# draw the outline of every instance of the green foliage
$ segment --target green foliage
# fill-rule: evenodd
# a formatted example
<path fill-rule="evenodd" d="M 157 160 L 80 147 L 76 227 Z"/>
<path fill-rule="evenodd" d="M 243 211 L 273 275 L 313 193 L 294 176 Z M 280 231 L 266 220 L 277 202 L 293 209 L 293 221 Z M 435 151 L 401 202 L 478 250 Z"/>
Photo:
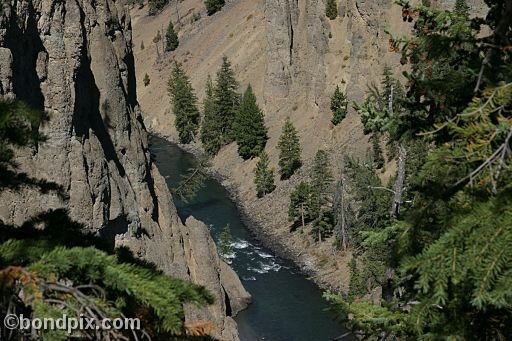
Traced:
<path fill-rule="evenodd" d="M 148 1 L 149 9 L 149 15 L 152 16 L 157 14 L 161 12 L 166 5 L 168 4 L 169 0 L 150 0 Z"/>
<path fill-rule="evenodd" d="M 267 133 L 267 129 L 265 125 L 263 113 L 256 103 L 256 97 L 253 92 L 251 87 L 249 84 L 242 98 L 239 110 L 236 114 L 233 127 L 238 147 L 238 153 L 242 158 L 247 159 L 258 156 L 264 149 L 268 138 Z"/>
<path fill-rule="evenodd" d="M 314 219 L 314 215 L 312 211 L 313 203 L 313 192 L 311 187 L 308 182 L 300 182 L 291 194 L 290 197 L 290 203 L 288 212 L 289 220 L 295 223 L 301 222 L 303 226 Z"/>
<path fill-rule="evenodd" d="M 313 163 L 311 181 L 312 199 L 311 212 L 314 218 L 312 232 L 316 240 L 321 240 L 332 233 L 333 227 L 333 221 L 334 219 L 332 210 L 333 192 L 333 177 L 330 168 L 330 164 L 327 152 L 323 150 L 319 150 L 316 154 Z"/>
<path fill-rule="evenodd" d="M 372 148 L 372 157 L 374 165 L 376 169 L 380 169 L 384 167 L 385 161 L 382 149 L 380 145 L 380 141 L 379 134 L 375 133 L 376 134 L 372 134 L 371 138 Z"/>
<path fill-rule="evenodd" d="M 331 98 L 331 102 L 330 107 L 333 114 L 331 121 L 334 125 L 338 125 L 345 118 L 347 114 L 348 101 L 345 95 L 340 89 L 337 85 L 335 91 Z"/>
<path fill-rule="evenodd" d="M 208 16 L 212 15 L 217 12 L 220 11 L 225 4 L 225 0 L 206 0 L 204 1 L 207 11 Z"/>
<path fill-rule="evenodd" d="M 216 117 L 220 131 L 216 132 L 221 134 L 222 141 L 222 145 L 234 142 L 235 136 L 233 127 L 236 114 L 239 109 L 240 97 L 237 92 L 238 84 L 236 80 L 234 72 L 228 59 L 224 55 L 221 67 L 217 74 L 217 78 L 214 90 L 215 107 L 217 111 Z"/>
<path fill-rule="evenodd" d="M 143 82 L 145 87 L 147 87 L 150 83 L 150 78 L 148 74 L 147 73 L 144 75 Z"/>
<path fill-rule="evenodd" d="M 217 115 L 218 111 L 216 105 L 214 95 L 214 85 L 209 74 L 206 85 L 206 95 L 203 103 L 204 111 L 204 117 L 201 128 L 201 141 L 206 152 L 210 155 L 215 155 L 220 149 L 222 145 L 222 140 L 220 122 Z"/>
<path fill-rule="evenodd" d="M 165 49 L 167 52 L 176 50 L 179 45 L 179 41 L 178 36 L 175 31 L 173 26 L 172 21 L 170 21 L 165 35 L 166 42 Z"/>
<path fill-rule="evenodd" d="M 456 0 L 455 3 L 453 11 L 456 14 L 465 17 L 469 17 L 469 12 L 470 8 L 468 5 L 466 0 Z"/>
<path fill-rule="evenodd" d="M 186 174 L 181 175 L 182 179 L 176 188 L 174 188 L 172 192 L 179 197 L 182 201 L 187 202 L 191 200 L 196 196 L 198 192 L 204 185 L 204 183 L 208 177 L 208 173 L 207 171 L 210 165 L 208 159 L 204 158 L 199 159 L 196 165 L 188 169 Z"/>
<path fill-rule="evenodd" d="M 280 174 L 282 179 L 289 179 L 294 173 L 302 164 L 300 153 L 301 155 L 301 149 L 300 142 L 296 128 L 293 125 L 288 117 L 285 122 L 278 144 L 278 148 L 280 152 L 279 157 Z"/>
<path fill-rule="evenodd" d="M 173 108 L 173 112 L 175 116 L 175 126 L 178 132 L 180 141 L 182 143 L 189 143 L 193 141 L 199 129 L 200 119 L 200 114 L 197 105 L 197 98 L 192 87 L 189 77 L 187 76 L 180 63 L 175 62 L 175 64 L 168 82 L 168 91 Z"/>
<path fill-rule="evenodd" d="M 337 17 L 338 13 L 337 7 L 336 0 L 326 0 L 326 15 L 330 20 L 334 20 Z"/>
<path fill-rule="evenodd" d="M 361 231 L 362 246 L 368 248 L 383 245 L 393 246 L 397 251 L 388 253 L 399 272 L 394 285 L 395 295 L 380 305 L 363 302 L 351 303 L 338 296 L 329 296 L 343 313 L 351 315 L 350 324 L 367 335 L 385 335 L 396 338 L 427 340 L 449 339 L 454 340 L 507 340 L 512 334 L 512 270 L 510 265 L 512 234 L 512 152 L 512 89 L 509 45 L 512 38 L 512 7 L 508 1 L 488 0 L 489 12 L 486 18 L 470 19 L 465 15 L 423 7 L 412 8 L 402 1 L 404 19 L 414 20 L 414 37 L 394 40 L 394 47 L 401 48 L 403 62 L 408 63 L 407 96 L 400 101 L 400 113 L 389 109 L 382 123 L 371 126 L 371 131 L 386 131 L 393 140 L 408 144 L 409 151 L 422 149 L 426 156 L 414 157 L 407 167 L 410 205 L 397 221 L 380 224 L 380 229 Z M 479 29 L 485 23 L 491 30 L 490 36 Z M 371 108 L 379 108 L 378 100 L 371 100 Z M 372 116 L 366 123 L 376 122 Z"/>
<path fill-rule="evenodd" d="M 256 186 L 257 196 L 262 197 L 270 193 L 275 189 L 274 180 L 274 170 L 268 167 L 270 162 L 267 154 L 263 150 L 259 156 L 260 158 L 256 165 L 255 172 L 255 179 L 254 181 Z"/>
<path fill-rule="evenodd" d="M 233 249 L 232 245 L 233 241 L 233 237 L 231 233 L 231 229 L 229 224 L 227 224 L 223 229 L 219 237 L 219 252 L 222 258 L 223 257 L 228 262 L 230 257 L 233 253 Z"/>

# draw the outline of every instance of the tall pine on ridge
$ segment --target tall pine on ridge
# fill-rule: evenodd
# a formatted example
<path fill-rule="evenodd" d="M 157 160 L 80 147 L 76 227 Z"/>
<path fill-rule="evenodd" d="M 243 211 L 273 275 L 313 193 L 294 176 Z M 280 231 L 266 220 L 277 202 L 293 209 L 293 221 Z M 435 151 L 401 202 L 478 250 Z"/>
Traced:
<path fill-rule="evenodd" d="M 222 139 L 220 133 L 220 124 L 215 102 L 214 93 L 214 86 L 210 75 L 208 75 L 206 85 L 205 98 L 203 104 L 204 116 L 201 128 L 201 140 L 204 150 L 210 155 L 215 155 L 220 149 L 222 145 Z"/>
<path fill-rule="evenodd" d="M 264 149 L 268 138 L 267 133 L 267 129 L 265 125 L 263 113 L 256 103 L 256 98 L 253 92 L 250 84 L 249 84 L 242 98 L 241 104 L 234 121 L 234 130 L 239 154 L 244 160 L 258 156 Z"/>
<path fill-rule="evenodd" d="M 229 144 L 235 140 L 235 136 L 233 126 L 236 114 L 239 108 L 240 95 L 237 93 L 238 83 L 236 80 L 234 72 L 232 69 L 231 64 L 226 56 L 224 56 L 220 70 L 218 72 L 214 90 L 215 108 L 217 112 L 216 119 L 220 130 L 216 133 L 219 133 L 221 137 L 222 145 Z"/>
<path fill-rule="evenodd" d="M 175 126 L 178 132 L 180 142 L 185 144 L 193 141 L 198 131 L 200 122 L 200 114 L 197 105 L 197 98 L 195 94 L 190 81 L 183 69 L 181 64 L 176 61 L 170 78 L 168 82 L 168 92 L 170 96 L 174 115 L 175 115 Z"/>
<path fill-rule="evenodd" d="M 278 143 L 279 155 L 279 160 L 280 174 L 282 179 L 287 179 L 292 176 L 296 169 L 300 168 L 302 163 L 301 158 L 301 148 L 297 130 L 296 129 L 291 122 L 289 117 L 287 117 Z"/>

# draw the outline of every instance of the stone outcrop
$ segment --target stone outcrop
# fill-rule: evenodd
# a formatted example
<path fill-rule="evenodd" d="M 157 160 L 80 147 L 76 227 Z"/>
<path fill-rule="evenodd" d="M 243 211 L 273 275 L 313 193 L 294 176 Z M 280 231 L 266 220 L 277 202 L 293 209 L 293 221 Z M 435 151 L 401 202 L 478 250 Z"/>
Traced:
<path fill-rule="evenodd" d="M 150 159 L 147 135 L 137 102 L 131 34 L 131 22 L 124 1 L 106 0 L 91 1 L 85 0 L 13 0 L 2 2 L 0 18 L 0 95 L 24 101 L 47 113 L 49 119 L 39 128 L 47 140 L 35 148 L 20 150 L 16 158 L 21 170 L 32 176 L 60 184 L 69 196 L 66 200 L 54 194 L 42 194 L 34 190 L 25 190 L 20 193 L 3 192 L 0 196 L 0 219 L 5 222 L 19 224 L 35 214 L 56 208 L 67 208 L 72 218 L 81 223 L 90 231 L 100 234 L 113 243 L 130 247 L 137 255 L 153 262 L 165 272 L 206 286 L 216 296 L 216 304 L 203 309 L 187 307 L 187 318 L 213 321 L 217 327 L 216 336 L 223 340 L 238 340 L 235 322 L 231 317 L 246 306 L 250 298 L 234 272 L 218 258 L 215 246 L 206 227 L 193 219 L 185 225 L 180 222 L 167 185 Z"/>

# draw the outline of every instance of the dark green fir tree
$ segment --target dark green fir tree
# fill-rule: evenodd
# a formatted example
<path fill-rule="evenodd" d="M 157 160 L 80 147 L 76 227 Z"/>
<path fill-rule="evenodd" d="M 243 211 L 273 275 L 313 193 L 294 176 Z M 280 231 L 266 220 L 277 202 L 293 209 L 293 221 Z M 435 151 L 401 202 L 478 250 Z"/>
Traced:
<path fill-rule="evenodd" d="M 239 154 L 242 158 L 247 159 L 258 156 L 264 149 L 268 138 L 267 133 L 267 129 L 265 125 L 263 112 L 258 106 L 256 102 L 256 97 L 253 92 L 251 87 L 249 84 L 242 98 L 240 106 L 235 118 L 234 125 L 234 130 Z"/>
<path fill-rule="evenodd" d="M 326 0 L 326 16 L 331 20 L 337 19 L 336 18 L 338 14 L 338 10 L 337 7 L 336 0 Z"/>
<path fill-rule="evenodd" d="M 222 139 L 222 145 L 229 144 L 235 140 L 235 136 L 233 127 L 236 114 L 239 108 L 240 96 L 237 92 L 238 84 L 233 70 L 231 64 L 228 59 L 224 55 L 221 67 L 217 74 L 217 78 L 214 90 L 215 108 L 217 111 L 217 118 L 220 130 L 219 132 Z"/>
<path fill-rule="evenodd" d="M 334 125 L 338 125 L 346 117 L 348 108 L 348 101 L 344 93 L 340 89 L 337 85 L 335 91 L 331 98 L 331 102 L 330 106 L 333 116 L 331 121 Z"/>
<path fill-rule="evenodd" d="M 314 216 L 312 212 L 313 191 L 311 185 L 306 182 L 300 182 L 293 191 L 290 196 L 290 201 L 288 213 L 289 219 L 295 225 L 299 224 L 303 227 L 314 219 Z"/>
<path fill-rule="evenodd" d="M 285 122 L 278 144 L 279 154 L 279 160 L 280 174 L 282 179 L 287 179 L 291 177 L 298 168 L 302 165 L 301 156 L 301 148 L 298 133 L 288 117 Z"/>
<path fill-rule="evenodd" d="M 173 112 L 175 116 L 175 124 L 179 137 L 181 143 L 189 143 L 193 141 L 198 131 L 200 122 L 200 114 L 197 105 L 197 98 L 192 87 L 190 80 L 184 71 L 181 64 L 177 62 L 175 62 L 168 84 L 168 90 L 171 100 Z"/>
<path fill-rule="evenodd" d="M 206 85 L 205 98 L 203 104 L 204 116 L 201 128 L 201 140 L 204 150 L 210 155 L 215 155 L 220 149 L 222 145 L 221 128 L 220 117 L 216 108 L 216 104 L 214 94 L 214 86 L 210 75 L 208 75 Z"/>
<path fill-rule="evenodd" d="M 217 12 L 220 11 L 225 4 L 225 0 L 205 0 L 205 6 L 207 10 L 207 13 L 209 16 L 212 15 Z"/>
<path fill-rule="evenodd" d="M 166 42 L 165 46 L 165 50 L 168 52 L 176 50 L 176 49 L 179 45 L 179 41 L 178 36 L 174 29 L 174 27 L 172 21 L 170 21 L 168 25 L 167 30 L 165 36 Z"/>
<path fill-rule="evenodd" d="M 255 169 L 255 182 L 257 194 L 258 197 L 262 197 L 271 192 L 275 189 L 274 178 L 274 171 L 269 166 L 270 161 L 267 154 L 263 150 L 259 156 L 260 158 Z"/>

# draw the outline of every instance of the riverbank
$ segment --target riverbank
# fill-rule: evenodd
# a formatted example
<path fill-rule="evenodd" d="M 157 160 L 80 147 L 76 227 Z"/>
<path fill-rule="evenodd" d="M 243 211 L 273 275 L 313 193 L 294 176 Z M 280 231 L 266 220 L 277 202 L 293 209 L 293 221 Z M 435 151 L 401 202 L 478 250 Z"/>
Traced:
<path fill-rule="evenodd" d="M 258 207 L 258 202 L 252 202 L 250 207 L 241 194 L 239 186 L 227 175 L 214 165 L 208 169 L 209 174 L 225 188 L 231 200 L 237 208 L 241 220 L 247 227 L 254 238 L 267 248 L 271 250 L 280 257 L 291 261 L 308 279 L 312 281 L 323 290 L 330 290 L 338 292 L 345 292 L 348 287 L 349 272 L 348 263 L 351 257 L 351 253 L 341 254 L 336 250 L 336 254 L 329 240 L 316 246 L 308 242 L 308 238 L 303 235 L 299 236 L 290 232 L 290 238 L 286 238 L 282 233 L 276 233 L 276 231 L 282 232 L 283 229 L 278 230 L 273 222 L 277 211 L 285 209 L 276 204 L 271 208 L 274 210 L 263 213 L 261 209 L 257 211 L 251 208 Z M 205 155 L 200 145 L 194 143 L 185 145 L 180 143 L 174 138 L 149 129 L 152 134 L 173 143 L 181 149 L 199 158 Z M 266 200 L 267 205 L 269 201 L 275 203 L 284 200 Z M 283 193 L 275 196 L 282 197 Z M 264 224 L 265 219 L 270 223 Z"/>
<path fill-rule="evenodd" d="M 252 295 L 252 304 L 234 317 L 238 325 L 240 339 L 246 341 L 268 340 L 279 341 L 309 341 L 313 340 L 324 341 L 332 340 L 348 332 L 336 319 L 336 314 L 328 310 L 328 304 L 322 297 L 322 290 L 305 276 L 292 262 L 277 255 L 271 250 L 255 239 L 247 224 L 242 221 L 240 213 L 225 187 L 212 177 L 208 177 L 195 197 L 187 201 L 175 200 L 178 215 L 182 221 L 189 221 L 194 217 L 207 225 L 214 240 L 218 243 L 222 240 L 223 231 L 229 226 L 230 236 L 230 251 L 223 254 L 226 260 L 242 281 L 245 288 Z M 159 170 L 164 177 L 169 188 L 175 188 L 189 168 L 196 164 L 197 158 L 165 139 L 154 136 L 151 139 L 151 153 Z M 230 301 L 226 301 L 227 308 L 233 305 Z"/>

